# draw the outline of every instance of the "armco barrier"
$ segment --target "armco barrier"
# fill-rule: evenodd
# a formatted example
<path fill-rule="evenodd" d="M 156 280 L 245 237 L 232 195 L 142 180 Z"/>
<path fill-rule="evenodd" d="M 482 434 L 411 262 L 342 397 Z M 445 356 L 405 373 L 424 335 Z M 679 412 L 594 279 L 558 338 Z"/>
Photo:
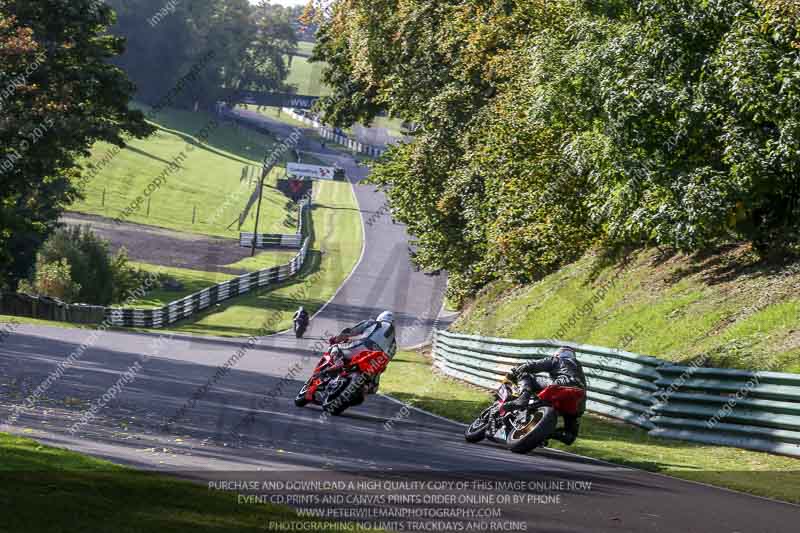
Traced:
<path fill-rule="evenodd" d="M 655 382 L 660 389 L 654 396 L 651 421 L 657 426 L 650 434 L 664 437 L 767 451 L 800 457 L 800 375 L 770 372 L 750 372 L 738 370 L 687 367 L 665 364 L 659 368 L 660 379 Z"/>
<path fill-rule="evenodd" d="M 434 365 L 444 373 L 482 387 L 494 388 L 510 368 L 529 360 L 551 355 L 558 346 L 573 346 L 584 367 L 588 389 L 587 409 L 643 427 L 654 436 L 751 449 L 800 457 L 800 375 L 770 372 L 756 372 L 675 365 L 660 359 L 617 350 L 550 340 L 514 340 L 459 334 L 440 330 L 435 333 L 433 347 Z"/>
<path fill-rule="evenodd" d="M 588 381 L 587 409 L 636 424 L 648 429 L 653 427 L 646 415 L 649 411 L 651 394 L 658 389 L 654 383 L 659 378 L 656 369 L 663 362 L 655 358 L 591 346 L 544 340 L 533 341 L 490 338 L 452 333 L 439 330 L 434 337 L 434 349 L 435 365 L 445 373 L 483 387 L 494 388 L 511 368 L 532 359 L 539 359 L 549 355 L 559 346 L 568 345 L 574 347 L 583 365 Z"/>
<path fill-rule="evenodd" d="M 316 129 L 319 135 L 325 139 L 346 147 L 352 151 L 368 155 L 372 157 L 379 157 L 386 151 L 385 147 L 371 145 L 359 142 L 344 135 L 338 133 L 333 129 L 321 123 L 306 116 L 297 113 L 291 108 L 282 108 L 282 112 L 286 113 L 296 120 L 311 126 Z"/>
<path fill-rule="evenodd" d="M 256 237 L 256 248 L 271 248 L 278 247 L 298 249 L 301 246 L 303 239 L 302 235 L 280 234 L 258 234 Z M 244 232 L 240 234 L 240 246 L 245 247 L 252 247 L 253 233 Z"/>
<path fill-rule="evenodd" d="M 277 239 L 277 245 L 300 249 L 289 263 L 240 276 L 172 302 L 162 308 L 154 309 L 130 309 L 106 308 L 106 317 L 113 326 L 159 328 L 191 315 L 232 297 L 250 292 L 251 290 L 284 281 L 301 270 L 305 262 L 311 237 L 304 237 L 304 219 L 313 202 L 307 199 L 302 203 L 298 213 L 297 233 L 289 235 L 277 235 L 261 234 L 257 235 L 256 247 L 264 248 Z M 240 246 L 252 246 L 253 233 L 241 233 L 240 238 Z"/>
<path fill-rule="evenodd" d="M 311 238 L 306 238 L 296 256 L 287 264 L 270 268 L 240 276 L 172 302 L 162 308 L 152 309 L 130 309 L 106 308 L 106 317 L 113 326 L 126 327 L 134 327 L 159 328 L 175 322 L 232 297 L 246 293 L 258 288 L 281 282 L 299 272 L 304 264 Z"/>
<path fill-rule="evenodd" d="M 304 241 L 303 232 L 305 215 L 311 206 L 311 202 L 307 200 L 302 203 L 298 211 L 297 232 L 294 234 L 256 234 L 256 248 L 265 248 L 280 247 L 297 249 L 301 247 Z M 240 246 L 245 247 L 251 247 L 253 244 L 253 232 L 240 232 Z"/>
<path fill-rule="evenodd" d="M 301 270 L 307 256 L 310 239 L 299 234 L 278 236 L 286 241 L 282 245 L 300 249 L 289 263 L 250 273 L 229 280 L 172 302 L 161 308 L 143 309 L 90 306 L 83 304 L 67 304 L 56 299 L 36 297 L 13 293 L 0 295 L 0 311 L 8 314 L 79 323 L 99 323 L 106 319 L 112 326 L 127 327 L 160 328 L 197 313 L 229 298 L 249 292 L 255 289 L 284 281 Z M 301 207 L 298 229 L 302 232 L 303 213 L 311 206 L 308 202 Z M 240 236 L 240 243 L 245 247 L 245 238 Z M 266 236 L 258 235 L 262 245 Z M 247 246 L 251 245 L 252 241 L 248 241 Z"/>

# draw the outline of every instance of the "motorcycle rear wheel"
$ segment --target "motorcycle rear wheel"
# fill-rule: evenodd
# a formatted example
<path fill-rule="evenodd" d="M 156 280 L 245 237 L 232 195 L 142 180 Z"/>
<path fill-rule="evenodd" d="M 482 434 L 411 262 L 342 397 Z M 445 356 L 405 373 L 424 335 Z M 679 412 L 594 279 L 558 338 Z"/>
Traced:
<path fill-rule="evenodd" d="M 489 419 L 491 408 L 484 411 L 464 432 L 465 440 L 470 443 L 475 443 L 484 439 L 486 435 L 486 430 L 489 425 Z"/>
<path fill-rule="evenodd" d="M 541 445 L 556 430 L 558 413 L 552 406 L 541 406 L 531 413 L 526 423 L 521 428 L 512 428 L 508 433 L 506 443 L 508 448 L 515 453 L 526 453 Z"/>

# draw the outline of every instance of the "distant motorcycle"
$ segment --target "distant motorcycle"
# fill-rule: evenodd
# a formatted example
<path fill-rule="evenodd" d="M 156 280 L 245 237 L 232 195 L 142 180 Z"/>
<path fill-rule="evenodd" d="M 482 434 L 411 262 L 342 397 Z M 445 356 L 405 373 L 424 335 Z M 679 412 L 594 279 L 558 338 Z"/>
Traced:
<path fill-rule="evenodd" d="M 383 351 L 370 349 L 366 346 L 352 348 L 353 354 L 349 360 L 343 359 L 341 349 L 333 344 L 330 349 L 324 353 L 311 376 L 298 393 L 295 399 L 295 406 L 302 407 L 312 402 L 321 406 L 329 414 L 338 415 L 348 408 L 362 403 L 370 392 L 375 377 L 381 374 L 387 367 L 390 359 Z"/>
<path fill-rule="evenodd" d="M 294 320 L 294 333 L 297 338 L 302 338 L 308 326 L 308 320 L 303 320 L 299 318 Z"/>
<path fill-rule="evenodd" d="M 577 415 L 579 406 L 586 394 L 582 388 L 552 385 L 545 388 L 532 398 L 527 408 L 514 410 L 506 409 L 504 405 L 519 397 L 520 389 L 504 381 L 494 394 L 496 401 L 479 416 L 465 431 L 465 439 L 469 442 L 478 442 L 486 438 L 494 442 L 504 443 L 513 453 L 526 453 L 540 446 L 545 445 L 548 439 L 556 430 L 559 414 Z"/>

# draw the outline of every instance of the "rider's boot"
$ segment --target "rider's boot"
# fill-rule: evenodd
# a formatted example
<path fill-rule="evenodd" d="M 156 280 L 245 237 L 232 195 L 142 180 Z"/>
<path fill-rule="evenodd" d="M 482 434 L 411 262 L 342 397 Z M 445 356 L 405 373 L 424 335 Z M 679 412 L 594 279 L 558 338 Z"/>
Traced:
<path fill-rule="evenodd" d="M 523 390 L 518 398 L 504 405 L 508 410 L 514 410 L 527 408 L 531 398 L 531 393 L 527 390 Z"/>
<path fill-rule="evenodd" d="M 560 441 L 567 445 L 570 445 L 574 443 L 578 436 L 580 423 L 577 417 L 568 417 L 564 416 L 564 427 L 556 430 L 551 436 L 551 437 Z"/>
<path fill-rule="evenodd" d="M 377 377 L 372 378 L 368 384 L 366 388 L 366 393 L 369 394 L 376 394 L 379 388 L 379 376 L 375 376 Z"/>
<path fill-rule="evenodd" d="M 563 429 L 558 429 L 554 431 L 550 438 L 555 439 L 567 445 L 571 445 L 576 440 L 577 436 L 574 434 Z"/>

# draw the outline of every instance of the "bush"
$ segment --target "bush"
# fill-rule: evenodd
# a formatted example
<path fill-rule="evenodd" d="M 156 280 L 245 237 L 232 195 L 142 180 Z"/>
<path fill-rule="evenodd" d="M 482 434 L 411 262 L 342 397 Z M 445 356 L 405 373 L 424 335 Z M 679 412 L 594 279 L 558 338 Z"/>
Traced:
<path fill-rule="evenodd" d="M 129 265 L 129 261 L 126 248 L 122 247 L 114 256 L 111 260 L 111 266 L 113 282 L 112 303 L 118 303 L 123 302 L 129 294 L 133 292 L 144 283 L 147 273 Z"/>
<path fill-rule="evenodd" d="M 25 279 L 19 283 L 19 291 L 27 294 L 47 296 L 69 303 L 75 302 L 80 292 L 81 285 L 73 280 L 69 261 L 65 257 L 50 263 L 43 263 L 37 266 L 37 270 L 32 284 Z"/>
<path fill-rule="evenodd" d="M 57 297 L 65 301 L 99 305 L 107 305 L 123 301 L 127 294 L 142 284 L 146 273 L 130 266 L 126 249 L 122 248 L 114 255 L 110 254 L 108 242 L 94 234 L 89 227 L 70 227 L 57 230 L 44 244 L 38 253 L 33 281 L 20 281 L 20 292 Z"/>
<path fill-rule="evenodd" d="M 109 250 L 108 242 L 95 235 L 88 226 L 76 226 L 58 229 L 45 241 L 37 255 L 36 268 L 37 274 L 43 265 L 66 258 L 71 266 L 72 279 L 80 286 L 80 291 L 77 297 L 81 303 L 100 305 L 108 305 L 112 302 L 114 279 Z"/>

